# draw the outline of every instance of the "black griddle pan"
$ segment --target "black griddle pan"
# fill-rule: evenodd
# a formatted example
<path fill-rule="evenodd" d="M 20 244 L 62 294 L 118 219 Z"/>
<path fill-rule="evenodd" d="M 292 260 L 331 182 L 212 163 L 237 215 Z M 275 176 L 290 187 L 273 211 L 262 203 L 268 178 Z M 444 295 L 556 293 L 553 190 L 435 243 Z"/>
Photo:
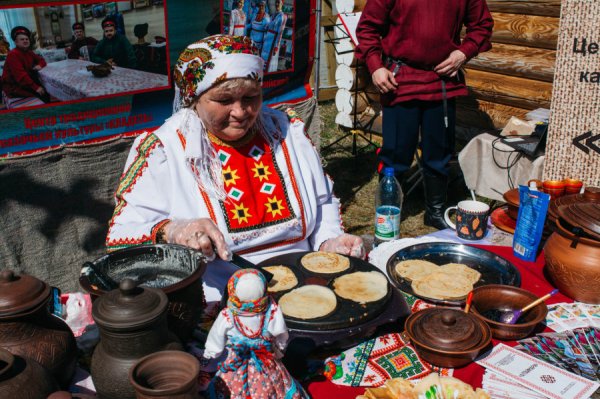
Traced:
<path fill-rule="evenodd" d="M 378 301 L 362 304 L 337 296 L 337 308 L 330 314 L 320 318 L 304 320 L 291 317 L 284 315 L 287 327 L 291 330 L 314 331 L 325 331 L 347 329 L 374 319 L 384 311 L 392 295 L 392 287 L 388 280 L 387 294 Z M 277 301 L 286 293 L 303 285 L 313 284 L 329 287 L 333 292 L 333 280 L 342 275 L 361 271 L 365 272 L 374 271 L 384 274 L 374 266 L 367 262 L 358 258 L 348 257 L 350 261 L 350 268 L 342 272 L 334 274 L 323 274 L 311 272 L 303 267 L 300 261 L 302 257 L 311 252 L 295 252 L 276 256 L 263 261 L 256 265 L 260 268 L 280 265 L 289 267 L 294 273 L 298 280 L 298 285 L 289 290 L 274 293 L 273 297 Z"/>

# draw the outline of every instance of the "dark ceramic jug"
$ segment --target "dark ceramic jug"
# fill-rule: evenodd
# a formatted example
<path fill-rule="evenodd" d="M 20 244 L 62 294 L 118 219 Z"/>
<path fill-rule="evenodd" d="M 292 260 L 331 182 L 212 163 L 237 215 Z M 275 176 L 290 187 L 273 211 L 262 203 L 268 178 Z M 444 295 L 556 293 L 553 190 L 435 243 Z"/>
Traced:
<path fill-rule="evenodd" d="M 50 313 L 48 305 L 51 295 L 51 287 L 44 282 L 32 276 L 26 275 L 17 275 L 12 271 L 3 269 L 0 273 L 0 345 L 14 354 L 30 358 L 47 368 L 63 388 L 68 386 L 75 371 L 77 352 L 76 342 L 73 333 L 64 321 Z"/>
<path fill-rule="evenodd" d="M 0 348 L 0 398 L 38 399 L 43 398 L 58 388 L 57 383 L 47 370 L 33 360 L 12 354 L 6 350 Z"/>
<path fill-rule="evenodd" d="M 147 356 L 141 359 L 131 368 L 129 376 L 130 381 L 135 389 L 137 399 L 199 399 L 197 379 L 200 371 L 200 365 L 198 359 L 192 355 L 185 352 L 175 351 L 162 351 Z"/>
<path fill-rule="evenodd" d="M 99 328 L 101 341 L 96 347 L 91 360 L 91 375 L 99 397 L 105 399 L 135 399 L 135 391 L 128 379 L 129 370 L 136 361 L 149 354 L 166 349 L 182 349 L 181 345 L 169 333 L 167 326 L 167 310 L 168 300 L 166 295 L 159 289 L 137 287 L 134 281 L 130 279 L 126 279 L 120 282 L 119 289 L 113 290 L 98 298 L 93 304 L 92 315 Z"/>

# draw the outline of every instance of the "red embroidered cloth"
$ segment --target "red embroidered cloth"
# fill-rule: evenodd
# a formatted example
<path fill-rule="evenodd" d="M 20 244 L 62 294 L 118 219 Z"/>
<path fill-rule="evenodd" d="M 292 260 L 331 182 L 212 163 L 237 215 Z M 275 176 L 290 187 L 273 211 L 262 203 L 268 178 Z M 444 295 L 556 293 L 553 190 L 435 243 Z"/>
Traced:
<path fill-rule="evenodd" d="M 543 253 L 538 257 L 535 263 L 527 262 L 518 259 L 513 256 L 512 247 L 486 246 L 476 246 L 497 254 L 505 258 L 511 262 L 517 267 L 521 274 L 521 287 L 532 292 L 537 295 L 541 296 L 552 290 L 553 286 L 547 281 L 543 273 L 544 265 L 544 260 Z M 305 385 L 311 397 L 317 399 L 327 399 L 331 398 L 342 399 L 355 399 L 356 396 L 364 393 L 365 387 L 350 387 L 337 385 L 324 378 L 321 380 L 314 380 Z M 483 367 L 475 363 L 471 364 L 462 368 L 455 369 L 453 376 L 458 378 L 470 384 L 474 387 L 481 387 L 482 378 L 485 370 Z M 547 303 L 572 302 L 571 299 L 559 293 L 548 300 Z M 511 346 L 517 344 L 513 341 L 501 341 Z M 494 346 L 500 341 L 494 340 L 493 341 Z"/>

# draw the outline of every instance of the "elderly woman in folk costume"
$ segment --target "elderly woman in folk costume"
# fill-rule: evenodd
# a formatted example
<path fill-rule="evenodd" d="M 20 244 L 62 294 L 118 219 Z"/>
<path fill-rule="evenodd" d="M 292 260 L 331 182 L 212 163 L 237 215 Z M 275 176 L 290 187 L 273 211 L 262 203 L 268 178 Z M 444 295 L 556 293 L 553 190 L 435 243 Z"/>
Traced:
<path fill-rule="evenodd" d="M 309 397 L 281 363 L 280 359 L 287 344 L 288 334 L 283 315 L 277 304 L 266 293 L 266 280 L 258 270 L 244 269 L 236 272 L 230 279 L 227 286 L 228 294 L 228 306 L 220 312 L 209 333 L 205 346 L 204 357 L 210 359 L 218 358 L 226 349 L 228 355 L 221 365 L 208 390 L 209 398 L 236 398 L 297 399 Z"/>
<path fill-rule="evenodd" d="M 232 252 L 243 254 L 252 262 L 294 251 L 322 250 L 357 256 L 365 256 L 361 238 L 344 233 L 341 226 L 339 201 L 333 194 L 331 180 L 324 174 L 318 153 L 304 133 L 304 125 L 297 117 L 262 106 L 261 83 L 263 68 L 263 60 L 249 38 L 215 35 L 191 44 L 182 52 L 175 66 L 176 95 L 173 116 L 154 132 L 143 134 L 135 140 L 116 194 L 116 208 L 109 227 L 107 245 L 109 250 L 140 244 L 163 242 L 185 245 L 202 251 L 211 260 L 203 277 L 206 301 L 219 300 L 229 276 L 237 269 L 224 260 L 230 260 Z"/>

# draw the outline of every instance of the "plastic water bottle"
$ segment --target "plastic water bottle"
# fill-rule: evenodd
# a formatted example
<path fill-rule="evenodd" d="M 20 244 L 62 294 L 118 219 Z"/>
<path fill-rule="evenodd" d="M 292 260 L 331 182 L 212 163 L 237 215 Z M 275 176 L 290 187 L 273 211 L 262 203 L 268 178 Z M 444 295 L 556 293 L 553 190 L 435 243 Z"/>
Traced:
<path fill-rule="evenodd" d="M 403 199 L 403 193 L 400 185 L 394 175 L 394 169 L 390 167 L 386 167 L 383 171 L 384 176 L 381 180 L 377 191 L 375 209 L 376 207 L 374 243 L 376 247 L 379 243 L 400 238 L 400 227 L 401 211 Z"/>

